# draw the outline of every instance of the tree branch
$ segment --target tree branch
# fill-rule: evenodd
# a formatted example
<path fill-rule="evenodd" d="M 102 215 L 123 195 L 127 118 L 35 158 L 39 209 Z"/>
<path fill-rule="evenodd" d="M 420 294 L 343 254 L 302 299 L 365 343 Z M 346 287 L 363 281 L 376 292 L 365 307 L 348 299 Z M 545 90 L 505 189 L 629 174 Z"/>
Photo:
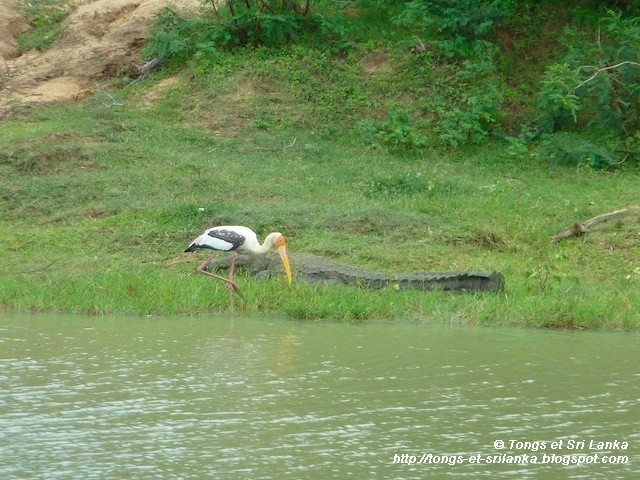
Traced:
<path fill-rule="evenodd" d="M 624 61 L 615 65 L 599 68 L 597 70 L 593 75 L 576 86 L 575 89 L 576 90 L 587 83 L 596 78 L 601 72 L 621 67 L 621 66 L 629 64 L 630 65 L 634 65 L 640 67 L 640 63 L 635 62 L 631 61 Z M 591 68 L 589 69 L 598 68 L 595 66 L 591 66 L 588 65 L 584 66 L 580 66 L 577 71 L 587 68 Z"/>

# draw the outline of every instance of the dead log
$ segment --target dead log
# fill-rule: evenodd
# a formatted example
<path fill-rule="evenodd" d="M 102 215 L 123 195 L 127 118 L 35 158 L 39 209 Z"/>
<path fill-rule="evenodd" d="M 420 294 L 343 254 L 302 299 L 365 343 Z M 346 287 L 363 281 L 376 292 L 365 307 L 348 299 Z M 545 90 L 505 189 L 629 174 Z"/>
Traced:
<path fill-rule="evenodd" d="M 159 66 L 160 62 L 159 59 L 155 58 L 138 67 L 139 75 L 141 77 L 146 75 Z"/>
<path fill-rule="evenodd" d="M 633 206 L 632 204 L 624 208 L 603 214 L 599 215 L 581 223 L 577 223 L 572 227 L 564 231 L 557 234 L 553 237 L 554 241 L 559 241 L 574 236 L 579 236 L 588 232 L 591 227 L 606 220 L 616 217 L 636 212 L 640 213 L 640 205 Z"/>

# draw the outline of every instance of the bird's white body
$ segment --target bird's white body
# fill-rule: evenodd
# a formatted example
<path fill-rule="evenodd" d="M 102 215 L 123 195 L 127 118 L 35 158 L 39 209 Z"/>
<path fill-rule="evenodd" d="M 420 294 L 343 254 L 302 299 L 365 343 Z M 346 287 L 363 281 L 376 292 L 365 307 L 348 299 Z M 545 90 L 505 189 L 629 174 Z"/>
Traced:
<path fill-rule="evenodd" d="M 265 242 L 261 245 L 258 240 L 256 233 L 247 227 L 241 226 L 221 226 L 208 229 L 193 241 L 186 251 L 191 251 L 199 248 L 203 248 L 218 251 L 228 251 L 247 252 L 259 254 L 263 254 L 275 247 L 277 241 L 283 235 L 278 232 L 271 233 L 266 237 Z"/>
<path fill-rule="evenodd" d="M 217 254 L 211 255 L 196 271 L 225 281 L 229 286 L 231 294 L 231 287 L 239 292 L 239 287 L 232 281 L 236 258 L 238 252 L 242 253 L 247 252 L 257 254 L 264 254 L 274 248 L 278 250 L 288 279 L 288 283 L 292 284 L 292 277 L 289 260 L 285 245 L 285 237 L 279 232 L 270 233 L 265 239 L 264 243 L 260 244 L 254 231 L 244 226 L 221 226 L 208 229 L 194 240 L 184 252 L 189 252 L 200 249 L 209 249 L 218 252 L 234 252 L 230 267 L 230 274 L 228 279 L 207 271 L 206 267 Z"/>

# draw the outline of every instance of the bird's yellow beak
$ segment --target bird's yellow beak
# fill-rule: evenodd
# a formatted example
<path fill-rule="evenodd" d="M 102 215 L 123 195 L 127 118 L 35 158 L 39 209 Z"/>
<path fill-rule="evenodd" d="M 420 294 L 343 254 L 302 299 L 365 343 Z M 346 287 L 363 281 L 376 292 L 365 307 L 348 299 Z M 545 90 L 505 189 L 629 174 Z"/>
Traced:
<path fill-rule="evenodd" d="M 286 271 L 288 280 L 288 284 L 291 285 L 292 283 L 292 274 L 291 272 L 289 259 L 286 251 L 286 247 L 283 245 L 277 248 L 280 255 L 283 265 Z"/>
<path fill-rule="evenodd" d="M 284 236 L 281 236 L 276 243 L 277 248 L 287 275 L 288 283 L 290 286 L 292 283 L 292 276 L 289 259 L 287 253 L 285 244 L 286 242 Z"/>

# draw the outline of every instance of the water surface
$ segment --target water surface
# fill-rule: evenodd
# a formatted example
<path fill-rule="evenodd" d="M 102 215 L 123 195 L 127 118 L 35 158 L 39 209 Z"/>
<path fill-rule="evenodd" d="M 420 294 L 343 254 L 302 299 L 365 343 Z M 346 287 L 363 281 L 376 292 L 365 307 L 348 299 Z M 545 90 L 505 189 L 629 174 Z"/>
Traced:
<path fill-rule="evenodd" d="M 465 477 L 472 478 L 640 478 L 640 335 L 633 333 L 555 332 L 508 329 L 453 328 L 403 323 L 369 323 L 361 325 L 298 322 L 259 318 L 104 318 L 100 317 L 4 315 L 0 318 L 0 479 L 243 479 L 323 478 L 402 479 Z M 617 460 L 616 464 L 602 464 L 603 458 Z"/>

